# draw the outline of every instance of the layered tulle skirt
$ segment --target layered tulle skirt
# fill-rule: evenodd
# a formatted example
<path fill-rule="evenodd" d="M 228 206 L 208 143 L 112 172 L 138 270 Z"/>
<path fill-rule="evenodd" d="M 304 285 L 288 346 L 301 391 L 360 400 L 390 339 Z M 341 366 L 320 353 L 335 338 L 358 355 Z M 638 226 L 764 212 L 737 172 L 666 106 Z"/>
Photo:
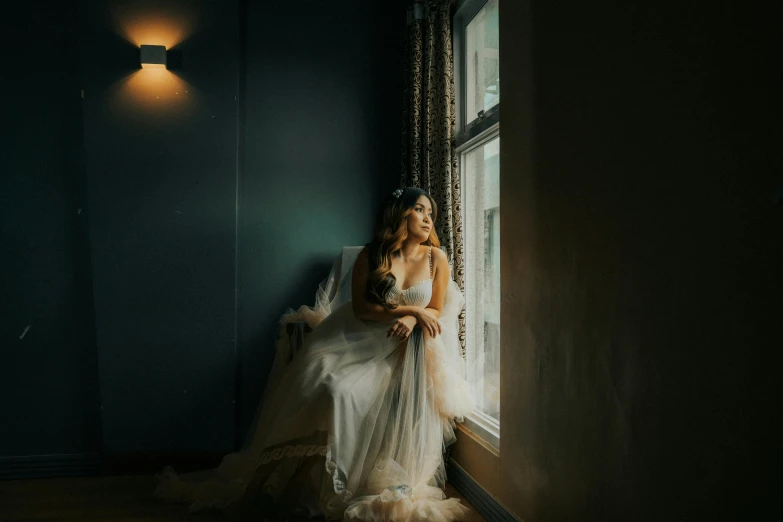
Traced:
<path fill-rule="evenodd" d="M 470 412 L 474 404 L 466 384 L 459 374 L 459 356 L 456 338 L 456 317 L 462 304 L 459 290 L 452 282 L 447 293 L 447 302 L 442 314 L 443 333 L 433 338 L 416 328 L 406 342 L 387 337 L 389 323 L 372 323 L 356 319 L 349 302 L 329 312 L 308 336 L 301 350 L 292 357 L 280 342 L 275 367 L 249 437 L 241 451 L 227 455 L 217 469 L 178 476 L 170 467 L 160 474 L 156 495 L 164 499 L 188 503 L 192 511 L 218 509 L 239 516 L 290 514 L 325 517 L 330 520 L 405 521 L 449 521 L 461 519 L 468 510 L 456 499 L 446 499 L 443 492 L 446 478 L 443 454 L 447 446 L 455 441 L 454 423 Z"/>

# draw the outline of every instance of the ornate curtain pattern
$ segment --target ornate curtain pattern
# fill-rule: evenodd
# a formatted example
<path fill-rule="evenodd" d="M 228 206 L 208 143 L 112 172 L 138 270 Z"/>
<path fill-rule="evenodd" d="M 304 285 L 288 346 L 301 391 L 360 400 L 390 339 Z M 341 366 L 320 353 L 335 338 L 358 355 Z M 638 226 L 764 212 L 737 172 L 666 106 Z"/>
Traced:
<path fill-rule="evenodd" d="M 437 232 L 449 258 L 454 279 L 464 293 L 463 228 L 461 214 L 461 190 L 458 160 L 455 146 L 456 114 L 452 45 L 452 0 L 434 0 L 427 2 L 414 2 L 408 9 L 408 33 L 406 45 L 405 79 L 403 113 L 401 186 L 421 187 L 432 195 L 438 208 Z M 464 310 L 460 316 L 459 339 L 463 356 L 465 355 L 465 319 Z"/>

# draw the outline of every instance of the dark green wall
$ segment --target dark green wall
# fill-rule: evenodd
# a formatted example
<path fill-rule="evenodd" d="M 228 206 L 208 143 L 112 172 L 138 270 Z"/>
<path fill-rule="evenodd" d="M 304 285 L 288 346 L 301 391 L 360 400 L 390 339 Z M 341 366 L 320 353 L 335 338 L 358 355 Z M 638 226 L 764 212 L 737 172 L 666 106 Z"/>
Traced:
<path fill-rule="evenodd" d="M 0 40 L 4 69 L 2 85 L 0 160 L 0 371 L 0 457 L 43 454 L 90 454 L 100 451 L 101 435 L 98 394 L 98 378 L 93 323 L 80 98 L 78 41 L 74 23 L 75 12 L 63 2 L 48 1 L 9 6 L 0 23 Z"/>
<path fill-rule="evenodd" d="M 82 74 L 85 99 L 83 104 L 97 341 L 100 366 L 104 451 L 111 454 L 150 451 L 229 450 L 234 440 L 234 303 L 237 107 L 239 65 L 238 6 L 236 2 L 143 1 L 85 0 L 82 4 Z M 174 72 L 139 70 L 134 45 L 117 35 L 154 40 L 146 43 L 164 43 L 170 31 L 181 30 L 183 39 L 172 48 L 181 53 L 182 67 Z M 134 25 L 143 20 L 144 30 Z"/>
<path fill-rule="evenodd" d="M 329 266 L 343 245 L 359 245 L 369 241 L 374 211 L 383 194 L 398 186 L 405 20 L 405 8 L 360 0 L 334 3 L 311 0 L 294 4 L 279 2 L 248 2 L 247 18 L 246 121 L 244 141 L 244 163 L 241 180 L 239 313 L 238 318 L 242 374 L 241 435 L 245 432 L 258 403 L 273 356 L 272 345 L 277 320 L 288 306 L 312 305 L 318 282 L 328 274 Z"/>
<path fill-rule="evenodd" d="M 317 285 L 342 247 L 367 242 L 377 200 L 397 185 L 405 10 L 357 0 L 339 4 L 259 2 L 82 0 L 69 11 L 65 2 L 37 3 L 4 18 L 5 58 L 17 75 L 6 96 L 2 164 L 3 290 L 3 342 L 0 363 L 4 421 L 0 435 L 1 456 L 104 452 L 108 455 L 157 452 L 230 451 L 240 442 L 255 410 L 273 357 L 276 321 L 287 307 L 312 303 Z M 180 34 L 174 49 L 180 66 L 157 77 L 138 69 L 138 43 L 171 45 L 173 33 Z"/>
<path fill-rule="evenodd" d="M 501 7 L 502 135 L 501 139 L 503 324 L 501 482 L 508 485 L 502 500 L 526 521 L 678 521 L 780 519 L 779 464 L 781 271 L 783 264 L 783 215 L 779 133 L 780 86 L 774 21 L 761 11 L 730 4 L 588 2 L 563 5 L 544 1 L 504 2 Z"/>

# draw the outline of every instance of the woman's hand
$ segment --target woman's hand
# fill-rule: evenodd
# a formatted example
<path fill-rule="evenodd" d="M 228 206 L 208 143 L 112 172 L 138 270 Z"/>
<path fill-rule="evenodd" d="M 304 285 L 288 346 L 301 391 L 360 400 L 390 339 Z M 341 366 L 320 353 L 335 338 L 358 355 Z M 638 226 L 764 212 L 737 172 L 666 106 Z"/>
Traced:
<path fill-rule="evenodd" d="M 432 338 L 436 336 L 436 335 L 441 333 L 441 326 L 436 316 L 427 310 L 422 308 L 417 314 L 416 318 L 419 325 L 423 330 L 428 332 Z"/>
<path fill-rule="evenodd" d="M 397 337 L 402 341 L 406 340 L 417 323 L 417 317 L 409 315 L 397 319 L 387 333 L 387 337 Z"/>

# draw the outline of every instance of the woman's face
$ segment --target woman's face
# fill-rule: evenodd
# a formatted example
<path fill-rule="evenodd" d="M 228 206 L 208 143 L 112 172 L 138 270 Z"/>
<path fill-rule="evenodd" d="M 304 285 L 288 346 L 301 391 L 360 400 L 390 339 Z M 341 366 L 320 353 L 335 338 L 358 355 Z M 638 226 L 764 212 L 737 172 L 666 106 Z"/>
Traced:
<path fill-rule="evenodd" d="M 430 234 L 433 224 L 433 213 L 430 201 L 427 196 L 423 195 L 419 197 L 413 208 L 413 210 L 407 218 L 408 237 L 419 239 L 422 243 L 429 239 Z"/>

